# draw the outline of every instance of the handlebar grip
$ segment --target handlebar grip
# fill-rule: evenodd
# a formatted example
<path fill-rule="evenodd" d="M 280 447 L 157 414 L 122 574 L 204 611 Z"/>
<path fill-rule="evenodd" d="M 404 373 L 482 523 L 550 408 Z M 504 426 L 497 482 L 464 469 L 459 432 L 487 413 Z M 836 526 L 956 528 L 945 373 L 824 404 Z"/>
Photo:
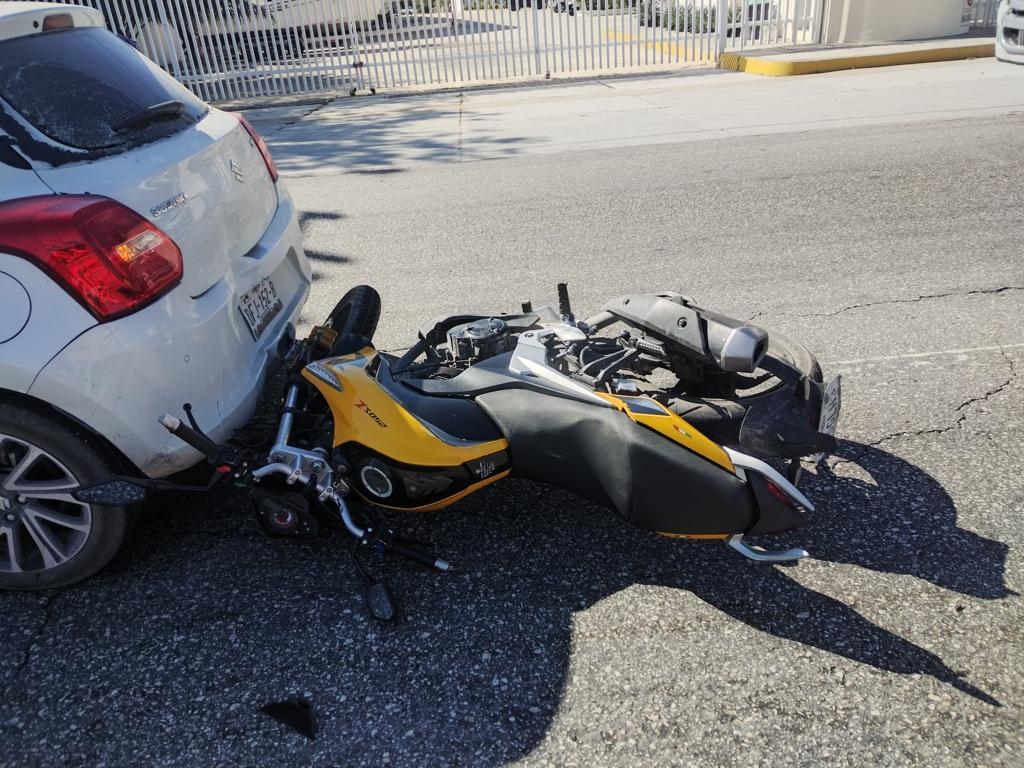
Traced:
<path fill-rule="evenodd" d="M 177 437 L 211 459 L 217 455 L 217 445 L 211 440 L 173 416 L 166 414 L 159 418 L 160 424 Z"/>
<path fill-rule="evenodd" d="M 397 542 L 391 541 L 386 546 L 394 553 L 425 566 L 442 572 L 450 570 L 450 564 L 446 561 L 431 554 L 424 550 Z"/>
<path fill-rule="evenodd" d="M 635 341 L 635 345 L 636 349 L 643 353 L 645 353 L 658 358 L 665 359 L 667 356 L 665 350 L 661 345 L 646 341 L 646 340 L 638 337 Z"/>

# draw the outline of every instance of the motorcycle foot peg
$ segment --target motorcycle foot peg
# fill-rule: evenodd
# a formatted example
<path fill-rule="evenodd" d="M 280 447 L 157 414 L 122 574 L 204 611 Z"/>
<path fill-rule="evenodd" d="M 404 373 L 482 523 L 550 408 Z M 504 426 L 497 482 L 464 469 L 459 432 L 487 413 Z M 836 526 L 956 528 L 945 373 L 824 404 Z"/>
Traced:
<path fill-rule="evenodd" d="M 385 581 L 374 581 L 367 586 L 364 592 L 364 599 L 368 610 L 373 617 L 381 621 L 393 621 L 397 615 L 397 607 L 390 589 Z"/>
<path fill-rule="evenodd" d="M 806 550 L 799 548 L 772 551 L 750 546 L 744 542 L 742 534 L 737 534 L 727 538 L 727 545 L 749 559 L 759 562 L 786 563 L 806 558 L 810 555 Z"/>

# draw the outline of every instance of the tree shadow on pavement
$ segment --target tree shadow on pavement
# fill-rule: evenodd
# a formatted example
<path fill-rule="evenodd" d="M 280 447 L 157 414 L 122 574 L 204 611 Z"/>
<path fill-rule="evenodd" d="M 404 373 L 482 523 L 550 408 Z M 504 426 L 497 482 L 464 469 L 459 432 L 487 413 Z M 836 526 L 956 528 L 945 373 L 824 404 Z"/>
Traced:
<path fill-rule="evenodd" d="M 269 135 L 268 140 L 280 170 L 292 174 L 315 173 L 328 169 L 333 172 L 399 171 L 413 163 L 436 161 L 457 161 L 481 156 L 491 157 L 516 155 L 516 147 L 525 138 L 493 135 L 476 128 L 469 139 L 464 136 L 460 95 L 437 95 L 429 102 L 418 103 L 413 96 L 400 109 L 385 102 L 362 102 L 349 107 L 340 102 L 332 102 L 331 119 L 317 119 L 314 115 Z"/>
<path fill-rule="evenodd" d="M 304 211 L 299 213 L 299 223 L 303 238 L 305 254 L 311 261 L 333 265 L 343 265 L 352 263 L 355 258 L 332 250 L 326 250 L 314 248 L 309 245 L 315 233 L 317 223 L 324 221 L 338 221 L 346 218 L 344 214 L 330 211 Z M 321 274 L 314 272 L 314 280 L 322 279 Z"/>

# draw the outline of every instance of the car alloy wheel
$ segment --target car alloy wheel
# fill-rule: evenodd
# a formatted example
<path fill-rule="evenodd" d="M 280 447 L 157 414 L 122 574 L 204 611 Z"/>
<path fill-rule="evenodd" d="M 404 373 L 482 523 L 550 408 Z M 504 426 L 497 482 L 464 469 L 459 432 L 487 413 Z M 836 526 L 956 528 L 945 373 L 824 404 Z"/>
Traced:
<path fill-rule="evenodd" d="M 71 471 L 53 455 L 24 439 L 0 433 L 0 573 L 17 574 L 54 568 L 72 559 L 85 545 L 93 526 L 93 507 L 75 500 L 70 492 L 81 484 Z"/>

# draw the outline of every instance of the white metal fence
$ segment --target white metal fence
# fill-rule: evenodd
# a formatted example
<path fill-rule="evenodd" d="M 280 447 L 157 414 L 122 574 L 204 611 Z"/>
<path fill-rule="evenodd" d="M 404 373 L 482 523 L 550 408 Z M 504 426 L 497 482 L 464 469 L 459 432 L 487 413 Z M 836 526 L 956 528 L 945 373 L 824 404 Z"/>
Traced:
<path fill-rule="evenodd" d="M 260 96 L 436 84 L 458 84 L 713 62 L 723 50 L 818 41 L 822 0 L 54 0 L 90 4 L 103 11 L 111 30 L 134 41 L 147 55 L 205 99 L 214 101 Z"/>
<path fill-rule="evenodd" d="M 969 7 L 968 11 L 971 15 L 971 27 L 975 29 L 980 29 L 995 28 L 997 15 L 1000 0 L 969 0 Z"/>

